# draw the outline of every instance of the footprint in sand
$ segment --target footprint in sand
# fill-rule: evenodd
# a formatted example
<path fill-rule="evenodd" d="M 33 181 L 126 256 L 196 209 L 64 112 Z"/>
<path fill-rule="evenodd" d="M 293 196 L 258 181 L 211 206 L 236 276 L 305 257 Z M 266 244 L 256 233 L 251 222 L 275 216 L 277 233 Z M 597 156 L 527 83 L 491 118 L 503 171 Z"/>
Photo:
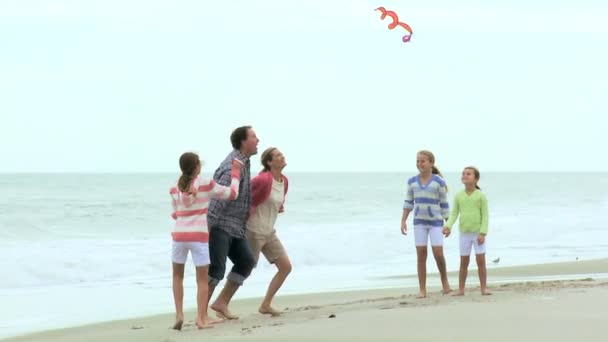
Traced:
<path fill-rule="evenodd" d="M 250 334 L 254 331 L 250 330 L 252 329 L 247 327 L 246 328 L 242 328 L 241 335 Z"/>
<path fill-rule="evenodd" d="M 316 310 L 322 308 L 319 306 L 304 306 L 306 307 L 302 307 L 294 309 L 294 311 L 301 311 Z"/>

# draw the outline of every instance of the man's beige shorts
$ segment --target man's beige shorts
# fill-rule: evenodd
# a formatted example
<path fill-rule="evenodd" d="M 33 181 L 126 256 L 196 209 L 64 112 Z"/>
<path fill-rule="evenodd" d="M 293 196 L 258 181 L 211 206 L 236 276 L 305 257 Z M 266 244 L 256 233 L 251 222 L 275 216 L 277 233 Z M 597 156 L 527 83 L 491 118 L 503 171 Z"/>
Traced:
<path fill-rule="evenodd" d="M 269 235 L 257 233 L 249 230 L 247 232 L 247 237 L 252 254 L 257 265 L 259 258 L 260 251 L 262 252 L 269 263 L 273 263 L 280 257 L 287 254 L 282 244 L 278 238 L 275 231 Z"/>

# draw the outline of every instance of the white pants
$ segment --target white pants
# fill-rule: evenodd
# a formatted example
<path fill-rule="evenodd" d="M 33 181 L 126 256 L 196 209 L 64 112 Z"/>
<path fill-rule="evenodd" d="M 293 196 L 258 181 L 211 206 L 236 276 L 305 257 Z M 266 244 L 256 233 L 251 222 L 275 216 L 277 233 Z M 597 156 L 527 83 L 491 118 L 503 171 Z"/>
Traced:
<path fill-rule="evenodd" d="M 473 246 L 476 254 L 486 254 L 486 242 L 481 245 L 478 243 L 477 238 L 480 235 L 477 233 L 464 233 L 460 232 L 460 256 L 470 256 Z"/>
<path fill-rule="evenodd" d="M 444 240 L 443 231 L 443 227 L 438 227 L 426 225 L 415 225 L 414 230 L 415 242 L 416 246 L 427 246 L 430 237 L 431 246 L 443 246 L 443 238 Z"/>
<path fill-rule="evenodd" d="M 189 251 L 191 253 L 193 262 L 196 267 L 205 266 L 210 264 L 210 260 L 209 249 L 208 243 L 200 242 L 179 242 L 173 241 L 172 248 L 172 259 L 173 263 L 180 264 L 185 264 L 187 259 L 188 253 Z"/>

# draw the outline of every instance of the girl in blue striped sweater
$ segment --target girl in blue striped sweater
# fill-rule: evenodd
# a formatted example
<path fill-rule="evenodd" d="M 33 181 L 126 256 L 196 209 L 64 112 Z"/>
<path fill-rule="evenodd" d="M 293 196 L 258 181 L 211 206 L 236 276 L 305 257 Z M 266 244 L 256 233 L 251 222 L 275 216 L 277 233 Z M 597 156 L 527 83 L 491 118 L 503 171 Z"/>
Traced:
<path fill-rule="evenodd" d="M 447 199 L 447 184 L 435 164 L 435 157 L 430 151 L 422 150 L 417 153 L 417 167 L 420 173 L 408 180 L 407 195 L 404 203 L 401 224 L 401 233 L 407 236 L 407 220 L 410 212 L 414 210 L 414 233 L 417 255 L 417 268 L 420 291 L 418 298 L 425 298 L 427 294 L 426 287 L 426 264 L 428 251 L 427 246 L 430 239 L 433 255 L 440 273 L 443 290 L 443 295 L 451 292 L 447 276 L 446 263 L 443 251 L 443 238 L 447 233 L 443 222 L 449 218 L 449 205 Z"/>

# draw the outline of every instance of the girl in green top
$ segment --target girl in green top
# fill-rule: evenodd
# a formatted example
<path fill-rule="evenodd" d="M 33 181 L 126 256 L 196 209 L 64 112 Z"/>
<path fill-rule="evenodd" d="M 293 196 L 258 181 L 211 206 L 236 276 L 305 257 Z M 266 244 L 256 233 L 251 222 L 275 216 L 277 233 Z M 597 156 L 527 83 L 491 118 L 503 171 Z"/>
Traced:
<path fill-rule="evenodd" d="M 488 204 L 485 196 L 477 184 L 480 178 L 480 172 L 474 167 L 469 166 L 463 170 L 461 181 L 465 185 L 465 189 L 456 194 L 451 213 L 445 228 L 447 231 L 446 236 L 449 236 L 452 227 L 459 216 L 460 248 L 461 262 L 459 276 L 459 291 L 453 295 L 461 296 L 464 295 L 465 285 L 472 246 L 475 251 L 481 290 L 481 295 L 491 295 L 487 288 L 487 272 L 485 258 L 486 247 L 485 240 L 488 230 Z"/>

